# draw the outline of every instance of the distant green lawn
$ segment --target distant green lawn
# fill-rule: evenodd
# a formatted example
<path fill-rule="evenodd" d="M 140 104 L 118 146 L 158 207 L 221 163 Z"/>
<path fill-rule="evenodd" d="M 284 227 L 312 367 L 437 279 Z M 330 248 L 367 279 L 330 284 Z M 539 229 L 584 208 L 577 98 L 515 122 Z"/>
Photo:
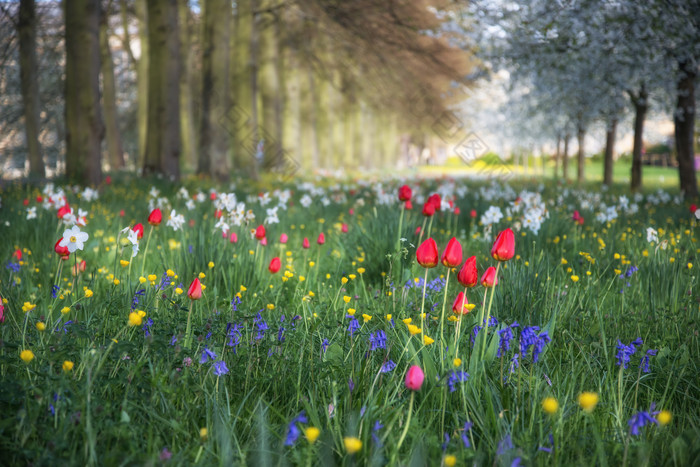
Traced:
<path fill-rule="evenodd" d="M 531 160 L 531 164 L 527 168 L 517 167 L 512 164 L 504 164 L 500 166 L 487 166 L 478 161 L 471 165 L 467 165 L 454 158 L 449 160 L 447 164 L 442 166 L 424 166 L 417 169 L 420 174 L 427 175 L 448 174 L 453 176 L 472 175 L 481 173 L 495 175 L 506 173 L 511 177 L 522 179 L 542 178 L 543 168 L 539 159 Z M 678 169 L 669 167 L 643 166 L 642 173 L 643 191 L 651 191 L 661 188 L 668 190 L 678 189 L 679 182 Z M 627 189 L 630 182 L 631 162 L 622 160 L 616 162 L 613 169 L 613 184 L 616 189 Z M 601 184 L 603 179 L 603 161 L 587 161 L 585 168 L 586 185 L 593 186 Z M 576 161 L 572 159 L 569 168 L 569 180 L 576 181 Z M 546 166 L 545 174 L 547 179 L 554 179 L 554 164 L 550 162 Z"/>

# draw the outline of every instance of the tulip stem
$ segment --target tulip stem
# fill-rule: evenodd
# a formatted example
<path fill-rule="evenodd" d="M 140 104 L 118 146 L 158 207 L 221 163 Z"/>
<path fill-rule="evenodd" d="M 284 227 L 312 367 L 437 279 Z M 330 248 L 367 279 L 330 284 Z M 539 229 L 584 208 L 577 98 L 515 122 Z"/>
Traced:
<path fill-rule="evenodd" d="M 458 319 L 456 327 L 455 338 L 455 345 L 454 343 L 455 351 L 455 358 L 458 358 L 458 350 L 459 338 L 461 323 L 463 317 L 464 309 L 466 302 L 466 294 L 467 288 L 465 287 L 463 298 L 459 313 L 457 316 Z"/>
<path fill-rule="evenodd" d="M 444 327 L 444 321 L 445 307 L 447 299 L 447 293 L 448 289 L 449 279 L 451 268 L 448 268 L 446 278 L 444 290 L 444 295 L 440 321 L 440 349 L 441 369 L 444 373 L 444 333 L 443 335 Z"/>
<path fill-rule="evenodd" d="M 415 395 L 415 391 L 411 391 L 409 406 L 408 416 L 404 426 L 404 428 L 400 438 L 397 444 L 396 455 L 398 455 L 402 444 L 407 434 L 408 429 L 410 424 L 412 413 L 414 399 Z"/>
<path fill-rule="evenodd" d="M 424 307 L 426 291 L 427 282 L 428 268 L 425 268 L 424 284 L 423 285 L 422 300 L 420 312 L 421 324 L 421 337 L 423 337 L 424 331 L 423 332 L 424 322 Z"/>
<path fill-rule="evenodd" d="M 495 288 L 497 284 L 498 273 L 500 268 L 500 261 L 497 265 L 496 270 L 494 277 L 494 285 L 491 289 L 490 297 L 483 329 L 484 330 L 482 350 L 481 351 L 480 360 L 483 360 L 485 350 L 487 343 L 487 337 L 490 317 L 491 313 L 491 309 L 493 298 L 495 292 Z"/>
<path fill-rule="evenodd" d="M 153 225 L 151 225 L 147 239 L 146 246 L 145 248 L 142 262 L 142 266 L 140 275 L 143 276 L 144 271 L 145 267 L 145 263 L 148 251 L 150 241 L 153 230 Z"/>
<path fill-rule="evenodd" d="M 185 350 L 186 349 L 190 349 L 191 341 L 191 315 L 193 307 L 194 301 L 195 300 L 191 300 L 190 305 L 190 307 L 188 313 L 186 329 L 184 345 Z"/>

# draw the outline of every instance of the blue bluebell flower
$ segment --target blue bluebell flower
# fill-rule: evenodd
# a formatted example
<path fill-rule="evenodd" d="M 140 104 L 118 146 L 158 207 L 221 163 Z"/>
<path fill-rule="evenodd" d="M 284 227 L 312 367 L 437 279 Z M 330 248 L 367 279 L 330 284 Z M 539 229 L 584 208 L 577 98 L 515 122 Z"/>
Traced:
<path fill-rule="evenodd" d="M 309 423 L 305 413 L 302 409 L 302 412 L 294 418 L 291 421 L 288 426 L 287 433 L 284 445 L 287 446 L 291 446 L 295 444 L 301 434 L 301 429 L 296 425 L 299 423 Z"/>
<path fill-rule="evenodd" d="M 223 360 L 217 360 L 213 365 L 213 371 L 216 376 L 221 376 L 226 374 L 230 371 L 229 370 Z"/>
<path fill-rule="evenodd" d="M 463 442 L 465 448 L 470 448 L 471 446 L 468 436 L 468 431 L 472 428 L 473 424 L 473 423 L 469 421 L 465 421 L 461 435 L 460 435 Z"/>
<path fill-rule="evenodd" d="M 258 332 L 255 337 L 256 340 L 260 340 L 264 338 L 265 332 L 269 328 L 266 322 L 262 317 L 259 311 L 254 319 L 254 323 L 256 326 Z"/>
<path fill-rule="evenodd" d="M 369 339 L 370 347 L 370 351 L 373 351 L 377 349 L 386 349 L 387 336 L 383 330 L 379 330 L 374 333 L 371 333 Z"/>
<path fill-rule="evenodd" d="M 639 435 L 639 430 L 648 424 L 654 423 L 658 424 L 657 418 L 652 417 L 649 412 L 644 411 L 640 411 L 631 418 L 628 422 L 630 429 L 630 433 L 635 436 Z"/>
<path fill-rule="evenodd" d="M 217 354 L 213 351 L 205 347 L 203 351 L 202 350 L 202 355 L 200 359 L 200 364 L 202 364 L 206 363 L 209 359 L 213 361 L 217 359 Z"/>
<path fill-rule="evenodd" d="M 239 296 L 237 295 L 235 295 L 231 302 L 232 310 L 233 312 L 238 311 L 238 306 L 241 302 L 241 300 Z"/>
<path fill-rule="evenodd" d="M 543 350 L 546 344 L 552 340 L 549 336 L 547 331 L 542 331 L 538 336 L 537 340 L 534 344 L 533 349 L 533 360 L 536 364 L 538 362 L 539 356 Z"/>
<path fill-rule="evenodd" d="M 60 292 L 60 287 L 57 285 L 53 285 L 52 288 L 52 298 L 56 298 L 57 297 L 59 290 Z M 133 308 L 132 309 L 133 311 Z"/>
<path fill-rule="evenodd" d="M 642 367 L 643 374 L 644 373 L 649 373 L 650 371 L 649 366 L 650 360 L 650 356 L 654 356 L 659 352 L 655 349 L 650 349 L 646 351 L 646 352 L 640 363 L 640 367 Z"/>
<path fill-rule="evenodd" d="M 373 426 L 372 430 L 372 434 L 371 434 L 373 442 L 379 447 L 381 447 L 381 441 L 378 435 L 379 430 L 380 430 L 385 427 L 384 426 L 381 422 L 380 420 L 376 420 Z"/>
<path fill-rule="evenodd" d="M 626 370 L 630 361 L 630 357 L 636 352 L 636 347 L 641 346 L 643 342 L 641 338 L 637 338 L 628 345 L 623 344 L 618 338 L 617 346 L 618 352 L 616 356 L 617 360 L 617 366 L 623 366 Z"/>
<path fill-rule="evenodd" d="M 394 370 L 396 366 L 396 363 L 391 360 L 387 360 L 382 366 L 380 370 L 381 373 L 388 373 Z"/>
<path fill-rule="evenodd" d="M 153 324 L 153 322 L 152 318 L 149 317 L 144 324 L 142 328 L 143 332 L 144 330 L 145 337 L 147 337 L 151 335 L 150 331 Z"/>
<path fill-rule="evenodd" d="M 353 316 L 351 316 L 347 331 L 349 332 L 351 337 L 360 329 L 360 325 L 356 318 Z"/>
<path fill-rule="evenodd" d="M 134 295 L 132 299 L 132 303 L 131 308 L 132 311 L 135 310 L 139 303 L 140 298 L 145 294 L 145 289 L 139 289 Z"/>
<path fill-rule="evenodd" d="M 511 327 L 507 327 L 496 332 L 499 336 L 499 347 L 496 356 L 501 357 L 510 350 L 510 342 L 513 338 L 513 333 Z"/>
<path fill-rule="evenodd" d="M 456 384 L 467 381 L 469 377 L 469 374 L 463 371 L 452 371 L 448 379 L 448 386 L 451 393 L 456 390 Z"/>
<path fill-rule="evenodd" d="M 6 262 L 6 269 L 8 269 L 16 273 L 19 272 L 21 267 L 20 267 L 19 263 L 8 262 L 7 264 Z"/>
<path fill-rule="evenodd" d="M 537 332 L 541 329 L 537 326 L 531 326 L 523 328 L 520 334 L 520 355 L 526 356 L 530 346 L 534 345 L 537 342 L 538 338 Z"/>

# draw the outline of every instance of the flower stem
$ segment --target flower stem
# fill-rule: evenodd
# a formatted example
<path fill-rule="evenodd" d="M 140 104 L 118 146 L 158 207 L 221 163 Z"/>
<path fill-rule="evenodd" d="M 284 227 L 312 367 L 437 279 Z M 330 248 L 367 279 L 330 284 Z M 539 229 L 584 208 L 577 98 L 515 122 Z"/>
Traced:
<path fill-rule="evenodd" d="M 191 343 L 191 315 L 193 307 L 194 301 L 195 300 L 191 300 L 189 309 L 188 314 L 186 329 L 184 347 L 186 349 L 190 349 Z"/>
<path fill-rule="evenodd" d="M 141 271 L 140 275 L 143 276 L 145 265 L 145 263 L 149 247 L 149 245 L 151 237 L 153 230 L 153 225 L 150 226 L 149 234 L 147 238 L 146 246 L 144 251 L 142 265 Z"/>
<path fill-rule="evenodd" d="M 444 320 L 445 308 L 447 299 L 447 295 L 449 280 L 451 270 L 452 269 L 448 268 L 445 285 L 444 292 L 443 304 L 441 313 L 440 324 L 440 349 L 441 367 L 441 371 L 445 372 L 444 371 L 444 333 L 443 335 L 444 327 Z"/>
<path fill-rule="evenodd" d="M 424 307 L 426 290 L 427 282 L 428 268 L 426 268 L 425 271 L 424 282 L 422 296 L 422 300 L 420 312 L 421 322 L 421 337 L 423 337 L 424 331 L 423 332 L 424 324 Z"/>
<path fill-rule="evenodd" d="M 415 391 L 411 391 L 408 416 L 404 426 L 404 428 L 400 438 L 397 444 L 396 451 L 395 451 L 397 455 L 400 450 L 401 446 L 407 434 L 408 429 L 410 424 L 412 413 L 413 404 L 415 395 Z"/>
<path fill-rule="evenodd" d="M 480 356 L 480 360 L 483 360 L 485 350 L 487 343 L 487 338 L 489 323 L 491 312 L 491 308 L 496 285 L 501 262 L 497 264 L 496 272 L 494 278 L 494 285 L 492 288 L 489 300 L 484 327 L 483 343 L 481 352 Z"/>

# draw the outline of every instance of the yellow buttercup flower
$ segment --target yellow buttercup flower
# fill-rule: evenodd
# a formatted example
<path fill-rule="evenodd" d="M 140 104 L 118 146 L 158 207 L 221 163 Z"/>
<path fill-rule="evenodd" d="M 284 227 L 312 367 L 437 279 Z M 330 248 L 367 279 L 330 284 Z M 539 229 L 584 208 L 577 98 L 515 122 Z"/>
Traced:
<path fill-rule="evenodd" d="M 22 360 L 27 364 L 29 364 L 34 358 L 34 353 L 30 350 L 26 349 L 22 351 L 21 350 L 20 356 L 21 360 Z"/>
<path fill-rule="evenodd" d="M 365 323 L 366 323 L 372 319 L 372 316 L 367 314 L 363 314 L 362 316 Z"/>
<path fill-rule="evenodd" d="M 172 277 L 175 276 L 175 272 L 171 269 L 167 269 L 166 273 L 168 277 Z"/>
<path fill-rule="evenodd" d="M 199 431 L 200 438 L 202 441 L 206 441 L 208 436 L 208 431 L 206 427 L 202 427 Z"/>
<path fill-rule="evenodd" d="M 575 275 L 573 275 L 570 277 L 573 282 L 578 282 L 579 280 L 579 276 Z"/>
<path fill-rule="evenodd" d="M 462 362 L 463 361 L 459 358 L 455 358 L 453 361 L 453 363 L 454 367 L 458 367 L 461 366 Z"/>
<path fill-rule="evenodd" d="M 73 369 L 74 365 L 75 364 L 71 361 L 66 360 L 66 361 L 63 362 L 62 367 L 63 371 L 67 373 L 68 372 L 69 372 Z"/>
<path fill-rule="evenodd" d="M 357 311 L 353 308 L 348 308 L 347 310 L 347 314 L 351 316 L 355 316 L 354 315 L 356 312 Z"/>
<path fill-rule="evenodd" d="M 70 307 L 66 306 L 61 309 L 61 313 L 64 315 L 70 312 Z"/>
<path fill-rule="evenodd" d="M 351 297 L 349 296 L 344 296 L 343 299 L 345 303 L 349 303 L 351 299 Z"/>
<path fill-rule="evenodd" d="M 27 313 L 27 312 L 31 311 L 36 308 L 36 304 L 33 304 L 29 302 L 24 302 L 24 303 L 22 307 L 23 312 Z"/>
<path fill-rule="evenodd" d="M 434 339 L 431 338 L 426 335 L 424 335 L 423 338 L 424 345 L 429 345 L 435 342 Z"/>
<path fill-rule="evenodd" d="M 582 392 L 578 397 L 578 402 L 581 408 L 585 411 L 589 413 L 593 411 L 599 400 L 598 394 L 593 392 Z"/>
<path fill-rule="evenodd" d="M 148 281 L 151 282 L 155 282 L 157 280 L 157 276 L 154 274 L 149 274 L 147 277 Z"/>
<path fill-rule="evenodd" d="M 120 260 L 120 265 L 123 267 L 125 267 L 129 265 L 129 261 L 125 260 Z"/>
<path fill-rule="evenodd" d="M 348 454 L 354 454 L 360 451 L 362 447 L 362 441 L 355 437 L 346 437 L 343 439 L 345 448 Z"/>
<path fill-rule="evenodd" d="M 661 410 L 657 415 L 657 420 L 661 426 L 664 426 L 671 422 L 672 417 L 671 412 L 667 410 Z"/>
<path fill-rule="evenodd" d="M 304 431 L 304 434 L 308 442 L 312 444 L 316 441 L 320 434 L 320 430 L 316 427 L 310 426 L 311 427 L 307 427 Z"/>
<path fill-rule="evenodd" d="M 132 327 L 135 326 L 140 326 L 142 323 L 142 318 L 139 314 L 135 312 L 131 312 L 129 315 L 128 320 L 128 325 Z"/>
<path fill-rule="evenodd" d="M 421 333 L 421 329 L 416 326 L 417 325 L 409 324 L 408 327 L 409 332 L 411 335 L 415 335 Z"/>
<path fill-rule="evenodd" d="M 549 414 L 552 414 L 556 413 L 559 407 L 558 401 L 554 398 L 550 397 L 546 397 L 542 402 L 542 406 L 543 410 Z"/>
<path fill-rule="evenodd" d="M 37 322 L 36 325 L 37 330 L 41 332 L 45 331 L 46 327 L 45 323 L 43 322 Z"/>
<path fill-rule="evenodd" d="M 444 464 L 447 467 L 451 467 L 455 466 L 457 461 L 456 456 L 449 454 L 451 455 L 447 455 L 443 458 Z"/>

